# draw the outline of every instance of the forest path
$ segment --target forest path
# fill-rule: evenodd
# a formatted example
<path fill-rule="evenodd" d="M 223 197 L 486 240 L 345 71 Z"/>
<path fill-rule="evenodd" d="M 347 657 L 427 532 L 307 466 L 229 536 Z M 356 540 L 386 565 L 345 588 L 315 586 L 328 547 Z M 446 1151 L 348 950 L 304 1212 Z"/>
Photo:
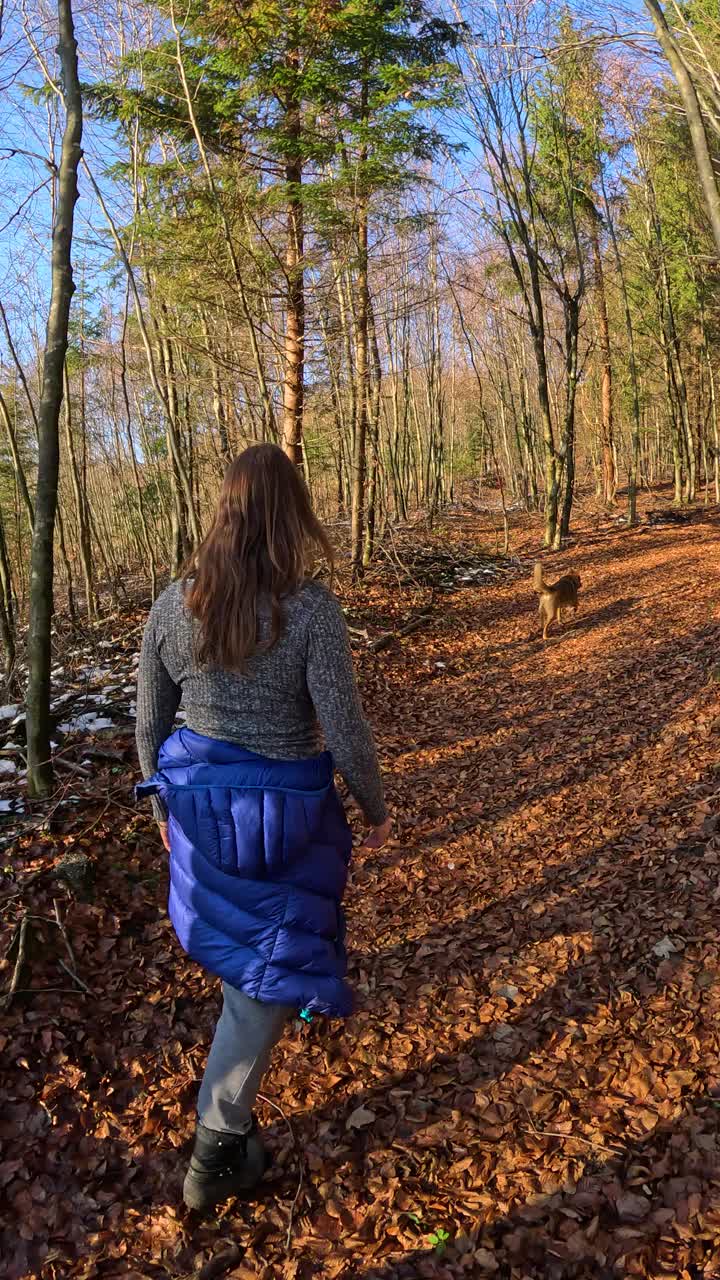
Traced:
<path fill-rule="evenodd" d="M 278 1158 L 273 1178 L 258 1205 L 230 1204 L 212 1225 L 198 1223 L 178 1206 L 195 1089 L 217 1007 L 217 988 L 179 955 L 164 917 L 165 876 L 158 850 L 127 814 L 95 828 L 105 871 L 94 903 L 64 906 L 77 960 L 94 997 L 38 996 L 2 1019 L 4 1088 L 12 1103 L 0 1113 L 0 1186 L 23 1225 L 3 1242 L 8 1277 L 184 1277 L 234 1243 L 245 1255 L 222 1273 L 238 1278 L 520 1277 L 707 1276 L 720 1272 L 720 1115 L 711 1091 L 720 1088 L 720 837 L 714 831 L 720 793 L 720 528 L 714 518 L 686 527 L 588 534 L 556 564 L 579 571 L 583 581 L 579 618 L 542 645 L 529 575 L 441 596 L 430 626 L 380 654 L 360 654 L 360 681 L 384 762 L 397 836 L 384 851 L 356 855 L 347 905 L 352 979 L 359 993 L 359 1010 L 348 1025 L 295 1027 L 277 1050 L 266 1093 L 289 1117 L 306 1170 L 293 1221 L 291 1254 L 284 1253 L 289 1211 L 297 1185 L 297 1158 L 282 1118 L 267 1103 L 260 1107 Z M 375 585 L 372 606 L 397 607 L 396 592 Z"/>

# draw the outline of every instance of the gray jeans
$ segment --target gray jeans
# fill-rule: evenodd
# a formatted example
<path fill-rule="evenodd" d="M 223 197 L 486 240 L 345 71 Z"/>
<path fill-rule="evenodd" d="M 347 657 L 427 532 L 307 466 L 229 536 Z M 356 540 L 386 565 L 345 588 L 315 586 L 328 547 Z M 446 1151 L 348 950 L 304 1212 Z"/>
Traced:
<path fill-rule="evenodd" d="M 217 1024 L 198 1098 L 198 1117 L 205 1126 L 214 1130 L 242 1134 L 250 1129 L 254 1103 L 273 1048 L 282 1035 L 285 1023 L 295 1010 L 293 1006 L 261 1004 L 228 984 L 223 982 L 223 1009 Z"/>

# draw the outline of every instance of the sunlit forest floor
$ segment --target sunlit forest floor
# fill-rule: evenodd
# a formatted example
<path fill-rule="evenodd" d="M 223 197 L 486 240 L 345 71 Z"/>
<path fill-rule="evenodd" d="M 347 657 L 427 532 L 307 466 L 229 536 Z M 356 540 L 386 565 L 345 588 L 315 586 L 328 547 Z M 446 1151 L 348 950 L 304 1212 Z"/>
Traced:
<path fill-rule="evenodd" d="M 182 956 L 166 919 L 166 860 L 145 810 L 134 810 L 131 727 L 98 735 L 109 755 L 86 774 L 63 774 L 59 799 L 27 813 L 20 838 L 6 848 L 0 891 L 5 990 L 16 964 L 10 945 L 25 914 L 33 944 L 21 991 L 0 1018 L 2 1275 L 12 1278 L 168 1277 L 389 1280 L 416 1277 L 710 1277 L 720 1273 L 720 946 L 720 511 L 699 509 L 692 524 L 624 529 L 587 508 L 567 551 L 547 559 L 549 576 L 573 568 L 582 575 L 580 615 L 542 644 L 530 580 L 540 527 L 523 517 L 514 521 L 508 572 L 441 589 L 412 570 L 413 557 L 496 555 L 490 518 L 469 511 L 402 534 L 359 590 L 339 584 L 355 635 L 359 680 L 380 749 L 397 830 L 388 848 L 357 854 L 347 901 L 351 967 L 359 1008 L 349 1024 L 296 1024 L 278 1047 L 258 1111 L 276 1160 L 257 1203 L 231 1202 L 205 1223 L 181 1207 L 180 1191 L 193 1123 L 193 1103 L 219 1002 L 218 986 Z M 143 611 L 95 629 L 110 665 L 137 650 Z M 84 897 L 59 884 L 51 868 L 67 852 L 86 853 L 95 865 L 95 889 Z M 402 625 L 428 607 L 425 625 L 375 652 L 365 641 Z"/>

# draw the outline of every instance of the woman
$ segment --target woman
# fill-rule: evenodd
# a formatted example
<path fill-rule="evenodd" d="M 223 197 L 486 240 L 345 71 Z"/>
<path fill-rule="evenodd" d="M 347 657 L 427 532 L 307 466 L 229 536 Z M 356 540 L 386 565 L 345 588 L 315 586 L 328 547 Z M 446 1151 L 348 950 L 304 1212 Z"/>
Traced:
<path fill-rule="evenodd" d="M 294 1014 L 348 1016 L 353 999 L 345 980 L 344 918 L 341 908 L 352 838 L 332 777 L 338 769 L 373 830 L 365 843 L 381 848 L 390 828 L 373 740 L 357 694 L 345 622 L 338 601 L 328 589 L 306 578 L 306 555 L 313 544 L 332 565 L 332 550 L 296 468 L 278 447 L 259 444 L 248 449 L 228 467 L 213 524 L 183 580 L 172 584 L 153 605 L 145 632 L 138 675 L 137 744 L 144 781 L 137 793 L 151 796 L 163 843 L 170 853 L 170 915 L 180 943 L 188 954 L 223 981 L 223 1004 L 200 1090 L 194 1148 L 183 1190 L 188 1207 L 206 1210 L 238 1191 L 251 1189 L 266 1170 L 266 1156 L 252 1113 L 261 1078 L 287 1018 Z M 182 697 L 187 727 L 170 733 Z"/>

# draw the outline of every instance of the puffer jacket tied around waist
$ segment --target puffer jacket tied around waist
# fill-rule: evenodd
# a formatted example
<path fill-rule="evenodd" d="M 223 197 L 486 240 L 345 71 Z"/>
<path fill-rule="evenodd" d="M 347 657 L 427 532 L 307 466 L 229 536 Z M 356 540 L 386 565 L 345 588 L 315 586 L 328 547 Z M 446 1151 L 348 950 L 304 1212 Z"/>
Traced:
<path fill-rule="evenodd" d="M 157 773 L 135 789 L 139 797 L 158 793 L 168 809 L 170 847 L 170 917 L 183 950 L 208 970 L 260 1002 L 288 1004 L 341 1018 L 352 1011 L 352 995 L 345 978 L 344 918 L 341 906 L 352 845 L 351 833 L 333 781 L 333 764 L 328 752 L 306 760 L 280 761 L 256 755 L 238 746 L 181 729 L 171 735 L 160 749 Z"/>

